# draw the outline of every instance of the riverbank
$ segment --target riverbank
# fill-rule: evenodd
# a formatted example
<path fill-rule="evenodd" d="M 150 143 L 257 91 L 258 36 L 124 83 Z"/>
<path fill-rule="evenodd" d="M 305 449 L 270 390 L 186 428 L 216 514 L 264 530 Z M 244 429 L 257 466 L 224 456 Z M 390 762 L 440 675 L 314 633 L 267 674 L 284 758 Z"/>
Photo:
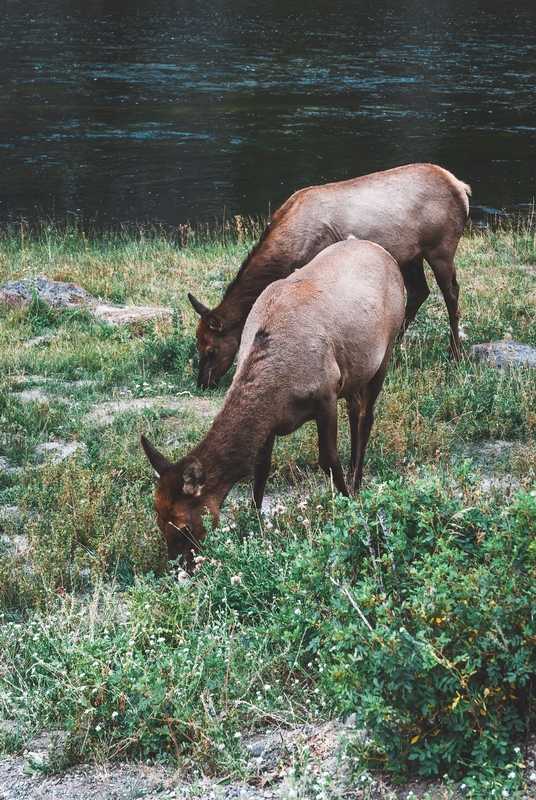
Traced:
<path fill-rule="evenodd" d="M 431 296 L 395 353 L 379 403 L 365 467 L 365 484 L 359 501 L 340 501 L 316 469 L 316 436 L 313 424 L 276 443 L 270 485 L 272 513 L 260 518 L 249 511 L 250 485 L 237 486 L 225 508 L 223 522 L 207 544 L 206 561 L 193 580 L 176 583 L 167 574 L 164 547 L 151 510 L 154 479 L 137 441 L 144 432 L 170 457 L 177 459 L 198 441 L 220 406 L 229 378 L 217 392 L 202 396 L 196 389 L 195 314 L 185 296 L 189 290 L 209 306 L 216 303 L 259 231 L 237 218 L 215 237 L 186 229 L 168 235 L 154 229 L 91 236 L 73 227 L 14 231 L 0 237 L 0 282 L 37 275 L 79 284 L 105 304 L 171 307 L 173 319 L 111 326 L 82 308 L 52 309 L 36 297 L 29 305 L 0 309 L 1 372 L 0 383 L 0 595 L 4 623 L 0 632 L 2 747 L 20 754 L 42 730 L 62 730 L 62 747 L 29 766 L 39 775 L 90 759 L 104 764 L 125 757 L 166 763 L 192 784 L 207 776 L 299 796 L 373 795 L 370 782 L 418 775 L 466 783 L 465 796 L 482 797 L 493 789 L 519 798 L 530 784 L 530 769 L 524 760 L 524 722 L 532 711 L 531 671 L 536 637 L 530 612 L 534 577 L 536 379 L 534 370 L 471 361 L 469 345 L 511 339 L 536 347 L 536 238 L 529 224 L 498 230 L 470 230 L 462 239 L 457 260 L 465 354 L 459 366 L 447 362 L 448 323 L 443 301 L 430 274 Z M 335 764 L 324 770 L 304 745 L 279 755 L 269 766 L 251 758 L 242 741 L 275 729 L 286 731 L 350 717 Z M 345 464 L 349 457 L 348 431 L 341 407 L 340 451 Z M 454 796 L 444 780 L 436 796 Z"/>

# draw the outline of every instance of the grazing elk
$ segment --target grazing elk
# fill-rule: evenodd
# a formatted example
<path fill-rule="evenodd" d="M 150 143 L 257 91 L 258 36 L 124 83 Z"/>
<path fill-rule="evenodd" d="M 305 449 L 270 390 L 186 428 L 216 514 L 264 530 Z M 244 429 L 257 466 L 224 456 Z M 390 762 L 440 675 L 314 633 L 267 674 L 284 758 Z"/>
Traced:
<path fill-rule="evenodd" d="M 347 239 L 349 235 L 381 244 L 398 262 L 407 292 L 404 332 L 430 293 L 423 268 L 423 258 L 429 263 L 445 300 L 450 322 L 450 355 L 459 360 L 458 311 L 458 286 L 453 258 L 468 217 L 470 188 L 441 167 L 429 164 L 412 164 L 346 181 L 305 188 L 296 192 L 276 211 L 257 244 L 246 258 L 219 305 L 210 310 L 188 293 L 189 300 L 201 318 L 197 328 L 197 343 L 200 360 L 198 387 L 215 389 L 221 377 L 231 366 L 239 346 L 243 327 L 255 300 L 269 284 L 288 275 L 307 264 L 318 253 L 333 243 Z"/>
<path fill-rule="evenodd" d="M 331 477 L 338 492 L 348 495 L 343 470 L 337 452 L 337 399 L 346 398 L 351 434 L 350 473 L 354 492 L 360 488 L 365 450 L 373 421 L 373 407 L 384 380 L 393 345 L 404 318 L 403 281 L 396 261 L 379 245 L 353 238 L 326 248 L 310 264 L 285 279 L 271 284 L 256 301 L 245 325 L 236 373 L 223 405 L 207 434 L 191 453 L 177 463 L 171 463 L 142 435 L 141 440 L 146 454 L 159 477 L 155 499 L 158 526 L 167 540 L 170 560 L 181 556 L 184 568 L 192 569 L 193 557 L 206 533 L 202 518 L 208 511 L 217 525 L 221 505 L 232 486 L 250 472 L 254 472 L 254 504 L 260 509 L 269 472 L 275 436 L 288 435 L 309 420 L 317 420 L 319 465 Z"/>

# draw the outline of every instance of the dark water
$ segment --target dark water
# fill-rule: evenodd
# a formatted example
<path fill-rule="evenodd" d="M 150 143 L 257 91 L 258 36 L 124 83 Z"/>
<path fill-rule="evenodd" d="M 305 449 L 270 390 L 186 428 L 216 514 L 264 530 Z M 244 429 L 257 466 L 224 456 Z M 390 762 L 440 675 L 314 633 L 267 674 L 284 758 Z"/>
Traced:
<path fill-rule="evenodd" d="M 11 217 L 76 214 L 106 222 L 154 220 L 169 225 L 208 220 L 236 214 L 267 215 L 299 187 L 350 177 L 415 161 L 431 161 L 446 167 L 473 186 L 472 215 L 478 219 L 486 210 L 527 211 L 536 193 L 536 4 L 533 0 L 404 1 L 298 0 L 215 0 L 211 2 L 142 0 L 0 0 L 0 223 Z"/>

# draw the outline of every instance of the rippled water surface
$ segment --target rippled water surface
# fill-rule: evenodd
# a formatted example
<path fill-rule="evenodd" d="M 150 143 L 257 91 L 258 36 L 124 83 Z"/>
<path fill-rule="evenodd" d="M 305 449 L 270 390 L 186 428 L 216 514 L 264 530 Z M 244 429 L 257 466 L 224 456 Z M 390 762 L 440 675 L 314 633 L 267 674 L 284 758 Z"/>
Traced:
<path fill-rule="evenodd" d="M 0 0 L 0 223 L 10 217 L 79 214 L 105 222 L 153 220 L 167 225 L 219 219 L 225 214 L 266 215 L 300 187 L 350 177 L 415 161 L 439 162 L 473 187 L 472 214 L 476 219 L 487 210 L 526 210 L 536 194 L 536 5 L 533 0 L 481 0 L 430 2 L 275 0 L 270 3 L 247 0 L 200 2 L 128 0 L 56 0 Z"/>

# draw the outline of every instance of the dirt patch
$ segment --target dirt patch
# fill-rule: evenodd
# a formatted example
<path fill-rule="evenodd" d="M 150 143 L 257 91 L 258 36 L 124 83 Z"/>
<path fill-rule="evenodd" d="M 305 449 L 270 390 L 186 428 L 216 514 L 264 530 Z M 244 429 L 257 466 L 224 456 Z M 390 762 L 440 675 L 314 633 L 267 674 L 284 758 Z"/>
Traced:
<path fill-rule="evenodd" d="M 95 422 L 102 425 L 111 424 L 117 415 L 126 412 L 138 412 L 144 409 L 153 408 L 163 408 L 175 411 L 183 411 L 194 410 L 200 417 L 214 417 L 222 402 L 204 397 L 195 397 L 188 392 L 177 396 L 160 396 L 136 398 L 128 398 L 120 400 L 108 401 L 95 405 L 93 409 L 85 415 L 84 422 Z"/>
<path fill-rule="evenodd" d="M 58 441 L 54 441 L 40 444 L 35 451 L 37 455 L 44 456 L 49 462 L 58 463 L 69 457 L 71 455 L 81 449 L 85 448 L 85 444 L 74 441 L 68 442 Z"/>
<path fill-rule="evenodd" d="M 137 797 L 152 800 L 159 798 L 198 798 L 202 800 L 230 800 L 235 797 L 244 800 L 257 800 L 273 798 L 351 797 L 360 800 L 452 800 L 463 797 L 464 792 L 450 787 L 442 780 L 411 779 L 398 787 L 390 784 L 388 775 L 380 772 L 363 772 L 352 779 L 343 744 L 349 735 L 364 736 L 351 727 L 351 718 L 347 726 L 338 720 L 312 725 L 301 725 L 291 729 L 270 728 L 263 732 L 244 736 L 244 755 L 248 759 L 250 775 L 248 782 L 233 780 L 231 775 L 210 778 L 197 774 L 187 779 L 171 766 L 146 763 L 106 763 L 73 767 L 60 774 L 45 774 L 50 753 L 62 747 L 66 738 L 63 732 L 55 731 L 40 736 L 27 746 L 24 756 L 0 758 L 0 800 L 41 800 L 45 798 L 65 798 L 69 800 L 130 800 Z M 524 746 L 524 787 L 517 796 L 521 800 L 533 800 L 536 796 L 536 737 Z"/>
<path fill-rule="evenodd" d="M 166 307 L 138 306 L 115 307 L 104 305 L 98 305 L 92 309 L 93 315 L 112 325 L 129 325 L 138 324 L 143 322 L 148 323 L 158 320 L 171 320 L 173 313 L 173 309 Z"/>

